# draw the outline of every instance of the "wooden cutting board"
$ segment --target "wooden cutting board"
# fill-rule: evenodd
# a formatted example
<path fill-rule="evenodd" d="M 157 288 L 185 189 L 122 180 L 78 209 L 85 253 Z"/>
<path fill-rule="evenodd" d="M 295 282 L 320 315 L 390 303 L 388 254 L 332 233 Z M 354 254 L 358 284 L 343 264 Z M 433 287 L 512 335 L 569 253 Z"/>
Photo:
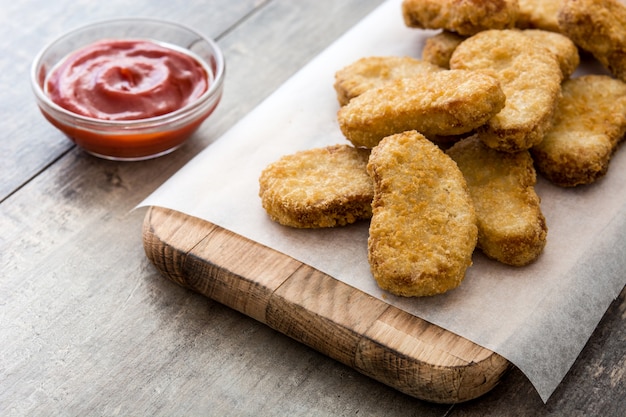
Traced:
<path fill-rule="evenodd" d="M 492 389 L 511 365 L 506 359 L 459 336 L 405 312 L 276 251 L 210 223 L 169 209 L 150 206 L 143 223 L 143 241 L 146 255 L 166 278 L 232 308 L 377 380 L 413 397 L 437 403 L 455 403 L 477 398 Z"/>

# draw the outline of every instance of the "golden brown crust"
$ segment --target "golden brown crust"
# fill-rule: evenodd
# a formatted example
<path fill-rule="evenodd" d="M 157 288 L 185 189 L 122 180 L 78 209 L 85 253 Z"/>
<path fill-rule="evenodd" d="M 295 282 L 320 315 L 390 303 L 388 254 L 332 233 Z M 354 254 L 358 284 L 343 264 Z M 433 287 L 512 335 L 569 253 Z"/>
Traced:
<path fill-rule="evenodd" d="M 514 27 L 518 12 L 518 5 L 517 0 L 404 0 L 402 4 L 402 11 L 405 24 L 409 27 L 428 29 L 443 29 L 465 35 L 472 35 L 486 29 L 501 29 Z"/>
<path fill-rule="evenodd" d="M 554 32 L 560 32 L 557 16 L 560 8 L 564 0 L 518 0 L 519 8 L 519 13 L 516 23 L 516 27 L 524 29 L 539 29 Z"/>
<path fill-rule="evenodd" d="M 373 208 L 368 245 L 369 260 L 372 272 L 379 286 L 383 289 L 400 296 L 428 296 L 442 293 L 458 286 L 464 278 L 466 270 L 471 264 L 477 237 L 476 217 L 465 181 L 456 164 L 435 145 L 419 133 L 412 131 L 386 137 L 372 152 L 367 169 L 375 184 Z"/>
<path fill-rule="evenodd" d="M 356 146 L 372 148 L 384 137 L 409 130 L 416 130 L 427 136 L 450 136 L 466 133 L 485 123 L 503 108 L 505 98 L 498 81 L 488 74 L 478 71 L 455 71 L 450 70 L 421 74 L 387 83 L 382 87 L 369 90 L 352 100 L 340 109 L 337 115 L 340 128 L 344 135 Z"/>
<path fill-rule="evenodd" d="M 528 29 L 521 32 L 539 42 L 555 55 L 559 64 L 564 79 L 569 78 L 580 64 L 580 56 L 577 47 L 571 39 L 564 35 L 558 33 L 537 29 Z"/>
<path fill-rule="evenodd" d="M 284 157 L 266 167 L 259 178 L 260 189 L 259 194 L 262 200 L 262 204 L 272 220 L 284 225 L 299 228 L 315 228 L 340 226 L 371 218 L 371 202 L 373 198 L 373 184 L 366 170 L 370 150 L 354 148 L 348 145 L 334 145 L 326 147 L 302 151 Z"/>
<path fill-rule="evenodd" d="M 506 97 L 506 105 L 502 110 L 478 130 L 481 134 L 481 139 L 490 147 L 507 152 L 516 152 L 528 149 L 541 141 L 552 120 L 553 111 L 560 94 L 560 86 L 563 76 L 559 63 L 555 55 L 537 41 L 526 35 L 520 30 L 491 30 L 481 32 L 469 38 L 460 44 L 453 53 L 450 64 L 451 69 L 482 70 L 490 71 L 500 82 Z"/>
<path fill-rule="evenodd" d="M 541 143 L 532 148 L 531 152 L 535 161 L 538 171 L 555 184 L 566 187 L 592 183 L 605 174 L 615 149 L 626 132 L 626 83 L 605 75 L 586 75 L 565 81 L 562 87 L 562 97 L 559 101 L 555 114 L 554 124 Z"/>
<path fill-rule="evenodd" d="M 408 77 L 426 72 L 439 71 L 442 69 L 428 62 L 405 56 L 401 57 L 397 56 L 373 56 L 362 58 L 336 72 L 334 87 L 336 91 L 338 101 L 341 106 L 345 105 L 353 98 L 358 96 L 367 90 L 381 86 L 390 81 Z"/>
<path fill-rule="evenodd" d="M 618 0 L 565 0 L 558 14 L 558 21 L 561 31 L 570 38 L 580 47 L 589 52 L 617 78 L 626 81 L 626 6 Z"/>
<path fill-rule="evenodd" d="M 452 54 L 456 48 L 466 37 L 453 32 L 443 31 L 426 39 L 422 53 L 422 59 L 442 68 L 449 69 L 449 62 Z"/>
<path fill-rule="evenodd" d="M 540 209 L 540 199 L 535 191 L 536 173 L 530 153 L 526 151 L 507 153 L 492 149 L 483 144 L 476 134 L 458 142 L 446 152 L 454 160 L 465 177 L 476 212 L 478 228 L 478 247 L 489 257 L 508 265 L 521 266 L 531 263 L 540 255 L 546 244 L 547 230 L 546 221 Z"/>
<path fill-rule="evenodd" d="M 539 29 L 526 29 L 521 32 L 529 36 L 537 41 L 550 50 L 556 57 L 559 62 L 564 79 L 569 78 L 576 69 L 580 63 L 580 56 L 578 53 L 578 49 L 572 40 L 566 36 L 562 34 Z M 428 38 L 424 44 L 424 48 L 422 51 L 422 59 L 426 61 L 444 68 L 450 68 L 450 59 L 455 50 L 467 37 L 444 31 Z"/>
<path fill-rule="evenodd" d="M 560 66 L 564 79 L 569 78 L 579 65 L 580 59 L 578 49 L 574 43 L 566 36 L 558 33 L 537 29 L 526 29 L 521 32 L 539 42 L 553 53 L 556 57 Z M 422 54 L 422 59 L 449 70 L 451 57 L 456 47 L 467 38 L 453 33 L 444 31 L 427 39 Z"/>

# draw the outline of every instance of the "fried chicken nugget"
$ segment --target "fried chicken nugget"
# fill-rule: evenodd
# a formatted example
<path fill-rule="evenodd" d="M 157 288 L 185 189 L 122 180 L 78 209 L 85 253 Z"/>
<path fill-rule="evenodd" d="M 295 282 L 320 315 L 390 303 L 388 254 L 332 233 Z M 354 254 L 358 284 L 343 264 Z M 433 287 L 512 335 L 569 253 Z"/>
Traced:
<path fill-rule="evenodd" d="M 519 13 L 516 23 L 516 27 L 524 29 L 539 29 L 554 32 L 560 32 L 557 16 L 561 6 L 565 0 L 518 0 L 519 6 Z"/>
<path fill-rule="evenodd" d="M 547 230 L 546 221 L 540 207 L 540 199 L 535 191 L 536 173 L 530 151 L 512 153 L 497 151 L 487 146 L 475 135 L 457 142 L 446 153 L 454 160 L 465 177 L 476 212 L 478 228 L 478 247 L 489 257 L 508 265 L 523 266 L 533 262 L 542 252 L 546 244 Z"/>
<path fill-rule="evenodd" d="M 302 151 L 281 158 L 264 169 L 259 178 L 260 189 L 259 194 L 262 200 L 262 204 L 271 219 L 283 225 L 298 228 L 317 228 L 341 226 L 371 217 L 371 204 L 373 197 L 373 183 L 366 170 L 370 150 L 356 148 L 342 144 Z"/>
<path fill-rule="evenodd" d="M 569 78 L 576 69 L 580 63 L 580 58 L 578 49 L 571 39 L 561 34 L 544 30 L 536 29 L 525 29 L 522 33 L 538 41 L 555 55 L 559 63 L 564 79 Z M 444 31 L 427 39 L 422 52 L 422 59 L 433 64 L 449 69 L 451 56 L 458 45 L 467 38 L 453 33 Z"/>
<path fill-rule="evenodd" d="M 580 57 L 578 49 L 574 42 L 569 38 L 562 34 L 540 29 L 527 29 L 522 31 L 523 34 L 539 42 L 549 50 L 556 56 L 558 62 L 564 79 L 569 78 L 579 66 L 580 62 Z"/>
<path fill-rule="evenodd" d="M 450 31 L 443 31 L 426 39 L 422 52 L 422 59 L 425 61 L 446 69 L 449 69 L 449 62 L 452 54 L 456 48 L 466 37 Z"/>
<path fill-rule="evenodd" d="M 517 0 L 404 0 L 402 4 L 402 13 L 406 26 L 414 28 L 429 29 L 443 29 L 463 35 L 472 35 L 486 29 L 501 29 L 514 27 L 518 12 L 518 5 Z"/>
<path fill-rule="evenodd" d="M 626 81 L 626 6 L 618 0 L 565 0 L 558 14 L 558 23 L 562 32 L 573 40 L 573 42 L 583 49 L 589 52 L 617 78 Z"/>
<path fill-rule="evenodd" d="M 586 75 L 565 81 L 562 87 L 562 97 L 559 101 L 555 114 L 554 126 L 547 133 L 543 141 L 531 149 L 532 154 L 538 171 L 556 185 L 567 187 L 593 183 L 607 172 L 612 155 L 626 132 L 626 83 L 606 75 Z"/>
<path fill-rule="evenodd" d="M 489 147 L 508 152 L 516 152 L 528 149 L 540 142 L 552 121 L 553 112 L 560 94 L 560 86 L 563 76 L 559 63 L 555 55 L 539 42 L 526 35 L 520 30 L 491 30 L 481 32 L 465 40 L 455 49 L 450 62 L 451 69 L 481 70 L 490 70 L 499 80 L 506 97 L 506 106 L 478 130 L 481 134 L 481 138 Z"/>
<path fill-rule="evenodd" d="M 372 88 L 379 87 L 390 81 L 410 77 L 416 74 L 427 72 L 441 71 L 442 69 L 428 62 L 406 56 L 374 56 L 362 58 L 336 72 L 334 87 L 336 91 L 338 101 L 341 106 L 345 105 L 353 98 Z"/>
<path fill-rule="evenodd" d="M 465 276 L 466 269 L 472 264 L 472 256 L 477 240 L 476 216 L 465 180 L 455 163 L 435 145 L 415 130 L 386 137 L 372 151 L 367 169 L 375 184 L 372 219 L 370 225 L 368 243 L 368 257 L 372 273 L 381 288 L 394 294 L 402 296 L 428 296 L 442 293 L 459 286 Z"/>
<path fill-rule="evenodd" d="M 466 133 L 485 123 L 504 107 L 505 97 L 498 80 L 485 72 L 477 71 L 459 71 L 447 70 L 421 74 L 387 83 L 381 87 L 368 90 L 339 109 L 337 116 L 340 128 L 345 137 L 356 146 L 374 148 L 383 137 L 409 130 L 416 130 L 427 136 L 451 136 Z"/>

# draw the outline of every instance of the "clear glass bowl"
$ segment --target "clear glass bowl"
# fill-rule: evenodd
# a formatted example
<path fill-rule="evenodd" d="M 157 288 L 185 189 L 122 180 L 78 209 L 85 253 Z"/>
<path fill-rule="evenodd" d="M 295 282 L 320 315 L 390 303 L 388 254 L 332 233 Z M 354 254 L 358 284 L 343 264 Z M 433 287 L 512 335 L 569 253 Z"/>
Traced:
<path fill-rule="evenodd" d="M 216 43 L 197 32 L 178 24 L 159 20 L 130 18 L 99 22 L 72 31 L 51 42 L 35 58 L 31 68 L 31 82 L 38 107 L 49 122 L 68 136 L 78 146 L 92 154 L 103 158 L 117 160 L 142 160 L 156 157 L 172 152 L 184 143 L 212 113 L 219 103 L 222 95 L 225 72 L 225 63 L 222 52 Z M 209 87 L 203 95 L 183 108 L 160 116 L 133 120 L 104 120 L 83 116 L 67 110 L 53 102 L 44 91 L 44 84 L 47 76 L 57 63 L 76 50 L 104 39 L 139 39 L 165 43 L 186 50 L 198 60 L 203 62 L 209 73 Z"/>

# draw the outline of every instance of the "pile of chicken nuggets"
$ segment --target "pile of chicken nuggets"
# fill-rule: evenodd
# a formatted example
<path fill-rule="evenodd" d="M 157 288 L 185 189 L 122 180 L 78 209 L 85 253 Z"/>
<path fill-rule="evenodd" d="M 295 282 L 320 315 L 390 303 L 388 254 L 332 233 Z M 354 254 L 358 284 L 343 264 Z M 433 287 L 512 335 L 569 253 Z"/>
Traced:
<path fill-rule="evenodd" d="M 272 220 L 289 227 L 310 228 L 342 226 L 362 220 L 369 221 L 368 258 L 372 274 L 381 289 L 400 296 L 432 296 L 456 288 L 463 280 L 477 248 L 494 260 L 517 268 L 534 262 L 544 250 L 548 230 L 535 187 L 538 173 L 560 188 L 593 184 L 607 172 L 611 158 L 626 132 L 626 6 L 618 0 L 403 0 L 401 11 L 406 27 L 439 30 L 425 41 L 421 57 L 366 56 L 336 72 L 334 87 L 339 105 L 337 123 L 348 143 L 290 154 L 267 166 L 259 178 L 261 203 Z M 604 65 L 608 73 L 572 77 L 583 55 Z"/>

